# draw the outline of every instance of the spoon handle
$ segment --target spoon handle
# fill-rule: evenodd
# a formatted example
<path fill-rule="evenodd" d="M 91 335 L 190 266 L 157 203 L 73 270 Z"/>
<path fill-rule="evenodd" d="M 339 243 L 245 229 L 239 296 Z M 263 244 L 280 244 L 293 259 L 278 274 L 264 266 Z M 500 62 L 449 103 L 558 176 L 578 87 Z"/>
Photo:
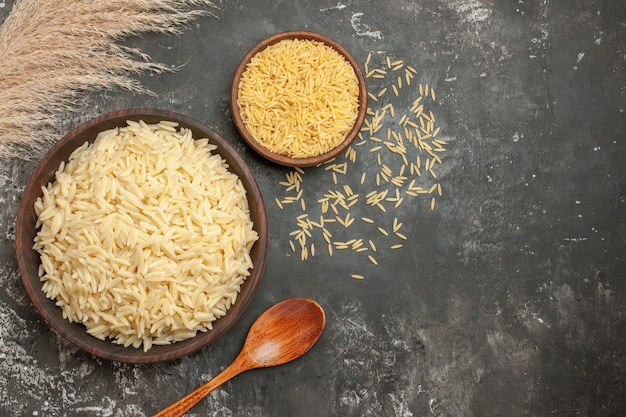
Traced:
<path fill-rule="evenodd" d="M 251 368 L 243 357 L 239 356 L 226 368 L 216 376 L 185 396 L 153 415 L 153 417 L 177 417 L 182 415 L 214 390 L 235 376 Z"/>

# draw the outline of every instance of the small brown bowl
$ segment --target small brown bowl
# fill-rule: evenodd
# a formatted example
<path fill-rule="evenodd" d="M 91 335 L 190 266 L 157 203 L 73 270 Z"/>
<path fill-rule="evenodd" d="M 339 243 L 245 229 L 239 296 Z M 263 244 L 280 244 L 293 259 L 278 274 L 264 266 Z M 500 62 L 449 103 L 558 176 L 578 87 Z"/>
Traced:
<path fill-rule="evenodd" d="M 72 130 L 50 149 L 37 166 L 26 186 L 18 210 L 16 228 L 16 252 L 20 273 L 27 292 L 36 308 L 51 327 L 71 342 L 86 351 L 101 358 L 128 363 L 151 363 L 173 360 L 189 354 L 211 343 L 225 333 L 241 316 L 254 296 L 263 274 L 268 246 L 267 220 L 263 198 L 253 175 L 243 160 L 229 143 L 208 127 L 188 117 L 173 112 L 150 109 L 129 109 L 113 112 L 93 119 Z M 34 209 L 35 200 L 42 195 L 41 187 L 54 180 L 54 175 L 62 161 L 66 161 L 71 153 L 86 141 L 93 141 L 99 132 L 126 124 L 127 120 L 143 121 L 150 123 L 166 120 L 178 122 L 180 127 L 191 129 L 194 138 L 208 138 L 217 147 L 216 151 L 227 161 L 230 171 L 238 175 L 246 189 L 252 219 L 259 238 L 252 248 L 251 255 L 254 267 L 241 289 L 235 304 L 230 308 L 226 315 L 213 322 L 213 329 L 207 332 L 200 332 L 193 338 L 167 345 L 154 345 L 145 353 L 142 348 L 127 347 L 98 339 L 88 334 L 84 325 L 64 319 L 60 308 L 51 300 L 45 297 L 38 274 L 40 255 L 33 249 L 37 219 Z"/>
<path fill-rule="evenodd" d="M 288 31 L 273 35 L 261 41 L 246 54 L 240 63 L 235 73 L 231 89 L 231 109 L 236 127 L 246 142 L 251 147 L 259 154 L 267 159 L 280 165 L 304 167 L 316 166 L 333 158 L 345 151 L 357 136 L 365 119 L 367 108 L 367 90 L 365 78 L 358 63 L 345 47 L 333 40 L 323 35 L 314 32 L 304 31 Z M 286 39 L 295 39 L 319 41 L 331 47 L 346 58 L 353 68 L 358 79 L 359 91 L 359 109 L 355 123 L 344 139 L 339 145 L 327 152 L 313 157 L 303 158 L 294 158 L 272 152 L 259 143 L 246 129 L 238 107 L 238 91 L 241 78 L 248 64 L 255 55 L 267 47 Z"/>

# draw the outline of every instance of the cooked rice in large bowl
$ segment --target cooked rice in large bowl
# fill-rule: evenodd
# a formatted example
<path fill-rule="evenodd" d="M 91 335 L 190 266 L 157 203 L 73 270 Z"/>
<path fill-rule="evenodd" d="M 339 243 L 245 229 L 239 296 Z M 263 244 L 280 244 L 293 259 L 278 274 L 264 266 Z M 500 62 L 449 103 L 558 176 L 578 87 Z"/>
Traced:
<path fill-rule="evenodd" d="M 237 304 L 240 290 L 250 275 L 260 272 L 252 254 L 253 246 L 266 246 L 255 228 L 254 219 L 265 221 L 258 207 L 251 207 L 247 188 L 238 173 L 231 172 L 229 163 L 223 158 L 224 143 L 215 144 L 214 138 L 197 136 L 192 129 L 164 116 L 158 120 L 146 121 L 139 117 L 131 117 L 123 123 L 101 130 L 92 141 L 85 141 L 74 149 L 67 159 L 62 159 L 50 181 L 39 185 L 39 192 L 32 205 L 35 216 L 33 247 L 40 259 L 36 274 L 42 285 L 39 291 L 58 308 L 64 321 L 83 324 L 92 338 L 146 352 L 159 347 L 193 339 L 197 334 L 210 333 L 215 323 Z"/>

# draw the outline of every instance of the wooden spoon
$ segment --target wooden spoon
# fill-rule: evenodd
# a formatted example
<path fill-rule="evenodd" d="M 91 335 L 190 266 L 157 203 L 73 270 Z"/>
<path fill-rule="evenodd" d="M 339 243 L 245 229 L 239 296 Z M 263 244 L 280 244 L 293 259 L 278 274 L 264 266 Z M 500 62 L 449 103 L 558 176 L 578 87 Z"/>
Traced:
<path fill-rule="evenodd" d="M 320 337 L 325 325 L 325 314 L 322 308 L 313 300 L 302 298 L 293 298 L 279 302 L 264 312 L 252 325 L 240 353 L 232 363 L 219 374 L 193 391 L 153 416 L 154 417 L 166 417 L 180 416 L 196 404 L 216 388 L 240 373 L 256 368 L 268 367 L 280 365 L 296 359 L 308 351 Z"/>

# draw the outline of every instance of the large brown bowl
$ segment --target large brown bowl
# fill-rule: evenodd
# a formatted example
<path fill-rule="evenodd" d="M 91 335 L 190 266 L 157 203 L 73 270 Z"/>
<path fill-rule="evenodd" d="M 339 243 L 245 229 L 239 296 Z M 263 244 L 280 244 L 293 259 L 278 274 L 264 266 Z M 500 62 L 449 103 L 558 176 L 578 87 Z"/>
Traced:
<path fill-rule="evenodd" d="M 273 35 L 263 40 L 256 45 L 244 56 L 236 70 L 231 88 L 231 109 L 236 127 L 248 145 L 259 154 L 270 161 L 281 165 L 293 167 L 305 167 L 316 166 L 334 158 L 346 150 L 358 135 L 366 116 L 368 95 L 365 78 L 358 63 L 345 47 L 328 37 L 318 33 L 306 31 L 288 31 Z M 240 80 L 248 64 L 255 55 L 269 46 L 287 39 L 313 40 L 321 42 L 329 46 L 345 57 L 353 68 L 357 77 L 359 86 L 359 110 L 355 123 L 344 139 L 338 146 L 323 154 L 307 158 L 295 158 L 271 152 L 257 141 L 247 130 L 241 116 L 237 101 Z"/>
<path fill-rule="evenodd" d="M 172 112 L 150 109 L 130 109 L 113 112 L 93 119 L 72 130 L 53 146 L 36 167 L 24 191 L 18 210 L 16 228 L 16 252 L 20 273 L 27 292 L 36 308 L 51 327 L 67 339 L 82 349 L 98 357 L 121 362 L 136 363 L 151 363 L 172 360 L 194 352 L 214 341 L 226 332 L 240 318 L 255 294 L 264 270 L 268 245 L 267 221 L 264 202 L 258 186 L 251 172 L 243 160 L 229 143 L 212 130 L 203 124 L 183 115 Z M 238 175 L 246 189 L 252 219 L 259 238 L 252 248 L 251 255 L 254 267 L 241 289 L 236 302 L 225 315 L 213 323 L 213 329 L 207 332 L 199 333 L 193 338 L 168 345 L 153 346 L 145 353 L 142 348 L 124 347 L 108 341 L 102 341 L 88 334 L 84 325 L 70 322 L 62 317 L 62 309 L 44 295 L 38 273 L 40 262 L 39 254 L 33 249 L 36 227 L 35 201 L 42 195 L 41 187 L 54 180 L 54 175 L 62 161 L 66 161 L 71 153 L 86 141 L 92 142 L 99 132 L 119 126 L 125 126 L 127 120 L 142 120 L 149 124 L 164 120 L 177 121 L 180 126 L 191 130 L 194 138 L 208 138 L 217 147 L 216 151 L 227 161 L 230 171 Z"/>

